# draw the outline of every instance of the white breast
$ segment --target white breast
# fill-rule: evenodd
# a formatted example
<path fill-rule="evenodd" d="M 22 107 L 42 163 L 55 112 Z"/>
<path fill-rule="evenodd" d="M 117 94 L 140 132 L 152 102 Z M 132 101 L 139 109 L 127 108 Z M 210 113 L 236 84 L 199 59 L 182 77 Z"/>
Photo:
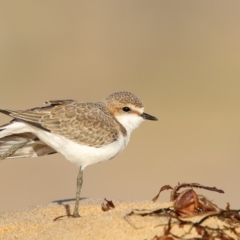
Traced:
<path fill-rule="evenodd" d="M 86 166 L 96 163 L 108 160 L 112 158 L 122 151 L 126 145 L 126 140 L 121 134 L 118 140 L 111 143 L 102 147 L 97 148 L 79 144 L 62 136 L 44 131 L 39 129 L 35 134 L 44 142 L 51 147 L 64 156 L 68 160 L 82 167 L 82 171 Z"/>

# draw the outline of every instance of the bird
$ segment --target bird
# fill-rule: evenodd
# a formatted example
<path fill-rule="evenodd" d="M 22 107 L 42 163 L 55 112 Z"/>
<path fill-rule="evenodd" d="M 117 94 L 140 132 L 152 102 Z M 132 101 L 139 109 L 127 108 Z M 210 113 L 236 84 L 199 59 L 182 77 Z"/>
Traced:
<path fill-rule="evenodd" d="M 112 159 L 122 151 L 128 145 L 132 131 L 138 127 L 144 120 L 158 120 L 157 118 L 144 112 L 144 106 L 141 100 L 137 96 L 130 92 L 126 91 L 118 91 L 97 102 L 78 102 L 74 100 L 53 100 L 45 102 L 45 106 L 22 110 L 12 110 L 0 109 L 0 112 L 14 118 L 10 122 L 0 127 L 0 160 L 11 158 L 17 158 L 38 157 L 58 153 L 64 156 L 67 160 L 76 164 L 79 168 L 79 172 L 77 177 L 76 198 L 74 209 L 72 217 L 80 217 L 79 208 L 80 194 L 83 182 L 83 170 L 89 165 Z"/>

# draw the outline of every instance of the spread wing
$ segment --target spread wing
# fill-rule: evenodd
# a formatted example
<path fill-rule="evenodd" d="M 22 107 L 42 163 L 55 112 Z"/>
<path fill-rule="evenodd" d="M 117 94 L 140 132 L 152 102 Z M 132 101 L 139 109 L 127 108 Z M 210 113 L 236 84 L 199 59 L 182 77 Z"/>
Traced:
<path fill-rule="evenodd" d="M 39 108 L 35 108 L 27 110 L 21 111 L 0 110 L 2 112 L 18 120 L 24 121 L 34 126 L 53 133 L 61 135 L 78 143 L 90 146 L 99 147 L 110 143 L 114 141 L 118 138 L 118 123 L 112 119 L 104 107 L 103 107 L 101 102 L 97 103 L 78 103 L 72 100 L 58 100 L 56 101 L 48 101 L 49 105 Z"/>
<path fill-rule="evenodd" d="M 56 153 L 56 151 L 50 147 L 48 146 L 40 140 L 34 135 L 30 133 L 22 133 L 20 134 L 14 134 L 8 135 L 2 138 L 0 138 L 0 162 L 2 159 L 9 158 L 31 157 L 37 157 Z M 18 148 L 14 148 L 19 144 L 23 144 Z M 7 154 L 10 153 L 9 155 Z"/>

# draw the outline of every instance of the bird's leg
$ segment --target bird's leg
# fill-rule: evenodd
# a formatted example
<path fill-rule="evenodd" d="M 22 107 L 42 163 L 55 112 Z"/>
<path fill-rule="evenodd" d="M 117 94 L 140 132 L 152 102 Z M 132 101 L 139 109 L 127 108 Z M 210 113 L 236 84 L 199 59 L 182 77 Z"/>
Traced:
<path fill-rule="evenodd" d="M 12 155 L 20 148 L 26 145 L 30 140 L 28 140 L 15 144 L 8 149 L 4 154 L 0 155 L 0 161 L 6 158 L 11 156 Z"/>
<path fill-rule="evenodd" d="M 80 217 L 79 212 L 79 208 L 80 194 L 82 186 L 83 180 L 83 172 L 81 168 L 82 167 L 80 167 L 77 179 L 77 183 L 76 196 L 75 209 L 74 207 L 73 217 Z"/>

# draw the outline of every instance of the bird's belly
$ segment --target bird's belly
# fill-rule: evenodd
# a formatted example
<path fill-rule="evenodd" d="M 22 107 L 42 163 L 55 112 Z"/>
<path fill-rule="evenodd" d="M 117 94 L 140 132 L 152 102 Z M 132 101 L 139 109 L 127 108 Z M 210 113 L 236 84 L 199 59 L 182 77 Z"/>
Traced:
<path fill-rule="evenodd" d="M 35 132 L 39 139 L 41 140 L 58 152 L 64 156 L 68 160 L 75 163 L 83 169 L 87 166 L 92 164 L 108 160 L 116 156 L 119 152 L 123 150 L 127 143 L 126 139 L 122 136 L 119 137 L 118 140 L 111 143 L 98 148 L 79 144 L 62 136 L 52 133 L 41 130 L 42 131 Z"/>

